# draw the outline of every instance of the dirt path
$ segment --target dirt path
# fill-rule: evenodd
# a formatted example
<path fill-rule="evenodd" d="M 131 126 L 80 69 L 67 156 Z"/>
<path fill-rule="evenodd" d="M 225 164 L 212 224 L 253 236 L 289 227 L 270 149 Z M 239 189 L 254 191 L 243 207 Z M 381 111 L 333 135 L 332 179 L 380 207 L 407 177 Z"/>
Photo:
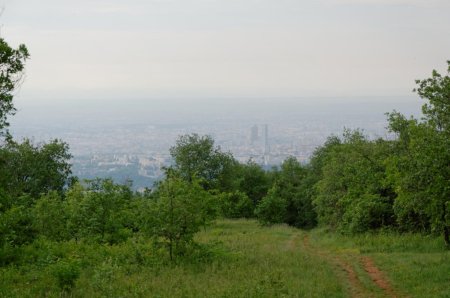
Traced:
<path fill-rule="evenodd" d="M 340 272 L 344 272 L 345 279 L 349 287 L 349 290 L 351 297 L 372 297 L 376 296 L 374 292 L 373 294 L 364 284 L 361 280 L 361 275 L 360 277 L 348 259 L 353 259 L 359 257 L 351 254 L 341 255 L 331 253 L 333 252 L 318 249 L 310 245 L 309 237 L 306 233 L 303 238 L 303 246 L 309 253 L 320 256 L 338 268 Z M 383 273 L 368 256 L 363 256 L 358 259 L 358 263 L 362 265 L 362 266 L 376 286 L 382 290 L 385 297 L 402 297 L 396 293 Z"/>
<path fill-rule="evenodd" d="M 290 251 L 291 251 L 295 250 L 297 246 L 296 243 L 297 240 L 299 235 L 296 233 L 292 235 L 287 243 L 286 242 L 285 250 Z"/>
<path fill-rule="evenodd" d="M 374 264 L 373 260 L 366 256 L 364 256 L 360 258 L 361 265 L 362 264 L 364 268 L 364 269 L 368 274 L 371 278 L 374 283 L 385 292 L 387 296 L 392 297 L 398 297 L 398 296 L 393 289 L 388 280 L 385 276 L 383 272 Z"/>

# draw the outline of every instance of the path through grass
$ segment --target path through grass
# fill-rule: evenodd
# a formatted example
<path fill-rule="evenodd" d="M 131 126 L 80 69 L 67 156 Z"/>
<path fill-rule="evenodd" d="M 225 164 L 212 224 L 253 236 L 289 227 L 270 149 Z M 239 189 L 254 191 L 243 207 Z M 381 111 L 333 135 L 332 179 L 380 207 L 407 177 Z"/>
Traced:
<path fill-rule="evenodd" d="M 413 235 L 400 236 L 392 235 L 366 235 L 355 237 L 346 237 L 317 230 L 307 232 L 282 225 L 262 228 L 254 220 L 221 220 L 196 236 L 198 243 L 209 243 L 210 249 L 202 252 L 193 259 L 181 259 L 173 263 L 164 258 L 164 253 L 157 252 L 147 239 L 141 243 L 131 241 L 114 246 L 67 243 L 38 243 L 24 249 L 24 255 L 18 265 L 0 268 L 0 297 L 259 297 L 450 297 L 450 252 L 443 250 L 436 238 L 428 238 L 424 244 L 424 237 Z M 63 291 L 59 288 L 56 272 L 72 268 L 66 264 L 76 264 L 81 270 L 71 289 Z"/>

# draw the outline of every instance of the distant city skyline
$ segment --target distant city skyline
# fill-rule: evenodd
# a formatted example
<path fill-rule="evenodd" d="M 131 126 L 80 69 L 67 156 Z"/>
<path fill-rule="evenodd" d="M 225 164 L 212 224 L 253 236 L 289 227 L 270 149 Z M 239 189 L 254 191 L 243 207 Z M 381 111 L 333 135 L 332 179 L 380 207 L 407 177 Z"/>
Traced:
<path fill-rule="evenodd" d="M 193 100 L 190 105 L 180 109 L 179 100 L 152 102 L 142 100 L 115 102 L 107 104 L 101 101 L 92 101 L 87 105 L 80 103 L 67 103 L 63 102 L 42 104 L 34 103 L 21 105 L 16 116 L 11 118 L 11 132 L 15 139 L 30 138 L 36 143 L 49 141 L 54 138 L 59 138 L 68 143 L 72 154 L 74 174 L 81 178 L 112 177 L 118 182 L 123 182 L 129 179 L 135 180 L 135 188 L 147 187 L 162 176 L 161 167 L 171 164 L 169 149 L 180 135 L 192 133 L 212 136 L 218 146 L 226 152 L 231 152 L 236 159 L 241 162 L 253 161 L 268 168 L 278 165 L 289 156 L 293 156 L 301 162 L 307 162 L 314 150 L 323 144 L 329 135 L 342 135 L 344 128 L 354 129 L 361 128 L 371 139 L 380 137 L 389 138 L 385 113 L 394 110 L 420 118 L 420 105 L 424 102 L 416 97 L 407 98 L 380 98 L 376 101 L 362 98 L 342 99 L 338 102 L 330 100 L 300 101 L 294 99 L 262 100 L 237 100 L 207 104 L 207 100 Z"/>

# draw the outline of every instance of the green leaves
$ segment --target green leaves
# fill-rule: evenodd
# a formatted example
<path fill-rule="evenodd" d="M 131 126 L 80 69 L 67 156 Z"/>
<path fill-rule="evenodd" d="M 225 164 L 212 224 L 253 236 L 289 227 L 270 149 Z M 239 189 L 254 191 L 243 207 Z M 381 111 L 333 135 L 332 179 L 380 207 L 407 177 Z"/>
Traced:
<path fill-rule="evenodd" d="M 344 232 L 361 232 L 391 225 L 394 221 L 393 216 L 392 206 L 395 195 L 390 184 L 386 180 L 385 159 L 392 153 L 391 142 L 380 140 L 370 141 L 365 138 L 360 131 L 346 131 L 342 141 L 331 143 L 322 150 L 323 154 L 315 156 L 321 161 L 312 160 L 316 164 L 321 164 L 321 177 L 315 185 L 314 204 L 319 217 L 319 222 Z"/>
<path fill-rule="evenodd" d="M 193 242 L 194 234 L 198 232 L 201 226 L 206 224 L 214 218 L 215 213 L 211 213 L 211 206 L 214 202 L 212 196 L 200 186 L 199 180 L 195 179 L 190 183 L 179 177 L 173 175 L 168 177 L 158 185 L 157 195 L 152 199 L 145 202 L 142 221 L 142 227 L 147 234 L 155 238 L 157 242 L 163 242 L 168 248 L 171 260 L 176 255 L 184 254 L 187 246 Z"/>
<path fill-rule="evenodd" d="M 63 189 L 66 184 L 71 173 L 71 166 L 69 162 L 71 155 L 67 144 L 59 140 L 54 140 L 46 144 L 35 145 L 30 140 L 26 139 L 21 143 L 13 141 L 8 141 L 5 146 L 0 147 L 0 188 L 2 188 L 14 198 L 23 194 L 28 194 L 34 199 L 38 198 L 41 194 L 45 194 L 54 190 L 62 194 Z"/>
<path fill-rule="evenodd" d="M 389 159 L 388 168 L 388 177 L 394 184 L 398 197 L 395 202 L 394 208 L 400 228 L 404 230 L 416 230 L 442 232 L 446 243 L 450 245 L 449 235 L 450 231 L 448 206 L 450 199 L 450 70 L 450 61 L 448 61 L 448 73 L 444 76 L 433 70 L 430 78 L 416 81 L 418 87 L 415 91 L 428 102 L 423 105 L 422 110 L 425 117 L 420 122 L 414 119 L 407 120 L 400 114 L 391 114 L 390 121 L 390 127 L 399 134 L 400 149 Z"/>
<path fill-rule="evenodd" d="M 217 189 L 222 191 L 229 190 L 231 186 L 233 173 L 236 165 L 236 162 L 230 153 L 223 153 L 220 148 L 214 146 L 214 140 L 209 136 L 200 136 L 196 134 L 180 136 L 176 143 L 176 145 L 170 148 L 170 153 L 175 162 L 174 169 L 178 171 L 181 177 L 187 181 L 192 181 L 194 176 L 202 180 L 201 183 L 205 189 Z"/>
<path fill-rule="evenodd" d="M 2 129 L 9 126 L 6 116 L 14 114 L 15 110 L 12 100 L 13 98 L 12 91 L 19 85 L 23 75 L 25 61 L 29 58 L 29 54 L 25 45 L 20 45 L 17 50 L 12 48 L 0 37 L 0 134 Z"/>
<path fill-rule="evenodd" d="M 425 116 L 425 121 L 435 129 L 450 137 L 450 66 L 450 62 L 447 60 L 448 66 L 447 75 L 443 76 L 434 69 L 431 77 L 423 80 L 416 81 L 418 87 L 416 90 L 419 96 L 430 101 L 422 106 L 422 111 Z"/>
<path fill-rule="evenodd" d="M 281 190 L 279 185 L 275 184 L 269 191 L 267 195 L 262 200 L 257 207 L 255 212 L 259 221 L 264 225 L 267 225 L 279 223 L 284 223 L 286 218 L 286 211 L 288 204 L 285 198 L 279 195 Z"/>
<path fill-rule="evenodd" d="M 312 179 L 307 179 L 310 172 L 307 168 L 303 167 L 294 157 L 290 157 L 283 162 L 280 170 L 276 172 L 275 180 L 267 195 L 261 201 L 257 207 L 255 212 L 260 222 L 264 224 L 285 223 L 294 226 L 304 228 L 309 228 L 315 226 L 316 222 L 316 215 L 312 205 L 312 198 L 307 189 L 312 186 L 310 183 Z"/>

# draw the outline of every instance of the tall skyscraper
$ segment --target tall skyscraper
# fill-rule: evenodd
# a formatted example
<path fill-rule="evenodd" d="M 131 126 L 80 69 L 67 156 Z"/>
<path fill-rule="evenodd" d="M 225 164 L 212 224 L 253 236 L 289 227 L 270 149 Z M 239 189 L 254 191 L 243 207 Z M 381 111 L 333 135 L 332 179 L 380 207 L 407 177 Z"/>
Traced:
<path fill-rule="evenodd" d="M 264 129 L 264 155 L 269 155 L 270 153 L 269 137 L 268 132 L 268 126 L 269 125 L 265 124 Z"/>
<path fill-rule="evenodd" d="M 250 137 L 251 143 L 252 145 L 256 143 L 257 142 L 259 137 L 258 132 L 258 127 L 259 126 L 255 125 L 251 128 L 251 139 Z"/>

